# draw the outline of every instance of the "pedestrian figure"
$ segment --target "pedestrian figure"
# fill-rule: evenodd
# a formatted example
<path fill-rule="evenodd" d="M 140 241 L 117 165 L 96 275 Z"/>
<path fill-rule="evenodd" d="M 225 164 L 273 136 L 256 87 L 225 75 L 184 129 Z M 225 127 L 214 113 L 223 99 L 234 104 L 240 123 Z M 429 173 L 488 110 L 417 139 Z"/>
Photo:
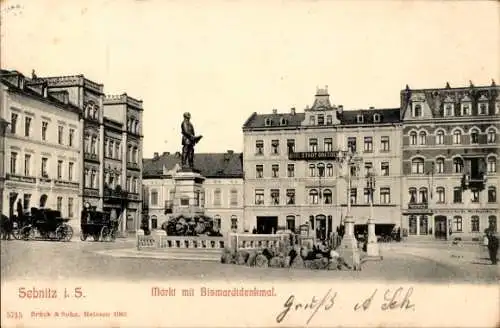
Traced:
<path fill-rule="evenodd" d="M 497 265 L 497 257 L 499 245 L 499 241 L 498 239 L 495 235 L 492 229 L 488 229 L 488 246 L 489 256 L 491 261 L 493 265 Z"/>

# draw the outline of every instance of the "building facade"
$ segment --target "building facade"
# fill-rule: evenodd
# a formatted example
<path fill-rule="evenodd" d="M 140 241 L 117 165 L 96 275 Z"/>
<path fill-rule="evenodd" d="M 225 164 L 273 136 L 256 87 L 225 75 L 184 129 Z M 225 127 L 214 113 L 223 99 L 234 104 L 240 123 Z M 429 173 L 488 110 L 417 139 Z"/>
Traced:
<path fill-rule="evenodd" d="M 201 171 L 200 173 L 205 179 L 203 183 L 203 191 L 200 196 L 200 203 L 206 215 L 214 219 L 215 226 L 224 234 L 230 231 L 245 232 L 243 221 L 243 206 L 244 202 L 243 181 L 242 154 L 229 151 L 224 153 L 195 154 L 194 166 Z M 180 153 L 171 154 L 166 152 L 160 155 L 156 153 L 152 159 L 144 159 L 143 184 L 144 209 L 148 219 L 149 229 L 160 229 L 173 213 L 173 208 L 181 204 L 173 204 L 176 187 L 173 176 L 180 168 Z"/>
<path fill-rule="evenodd" d="M 70 103 L 68 92 L 50 90 L 44 81 L 28 78 L 16 71 L 2 71 L 1 106 L 1 117 L 10 122 L 9 126 L 5 134 L 4 142 L 5 156 L 3 164 L 6 168 L 5 181 L 2 197 L 2 213 L 9 216 L 14 215 L 18 201 L 22 206 L 24 211 L 28 212 L 33 207 L 45 206 L 61 211 L 62 215 L 71 219 L 70 223 L 74 228 L 79 227 L 78 213 L 80 206 L 79 188 L 80 180 L 79 172 L 81 167 L 79 139 L 81 135 L 79 108 Z"/>
<path fill-rule="evenodd" d="M 475 86 L 471 83 L 468 87 L 451 88 L 448 83 L 445 88 L 427 89 L 406 89 L 401 91 L 401 116 L 403 123 L 403 145 L 401 157 L 403 169 L 402 194 L 404 228 L 408 230 L 409 236 L 419 236 L 424 238 L 479 237 L 488 226 L 497 229 L 500 208 L 497 195 L 500 181 L 498 174 L 499 153 L 500 109 L 499 87 L 493 82 L 490 86 Z"/>
<path fill-rule="evenodd" d="M 348 198 L 351 202 L 350 211 L 358 224 L 365 224 L 371 214 L 380 223 L 399 223 L 400 203 L 399 197 L 400 167 L 399 157 L 401 128 L 398 109 L 375 109 L 352 111 L 344 111 L 342 106 L 331 105 L 327 88 L 318 88 L 312 105 L 299 114 L 293 107 L 289 113 L 278 113 L 276 109 L 270 114 L 252 114 L 243 126 L 244 144 L 243 168 L 245 173 L 244 196 L 245 229 L 256 230 L 261 233 L 271 233 L 281 228 L 295 230 L 301 225 L 306 224 L 324 238 L 337 228 L 348 213 Z M 378 180 L 381 196 L 368 197 L 365 192 L 367 174 L 382 174 Z M 347 155 L 355 153 L 356 163 L 346 164 Z"/>

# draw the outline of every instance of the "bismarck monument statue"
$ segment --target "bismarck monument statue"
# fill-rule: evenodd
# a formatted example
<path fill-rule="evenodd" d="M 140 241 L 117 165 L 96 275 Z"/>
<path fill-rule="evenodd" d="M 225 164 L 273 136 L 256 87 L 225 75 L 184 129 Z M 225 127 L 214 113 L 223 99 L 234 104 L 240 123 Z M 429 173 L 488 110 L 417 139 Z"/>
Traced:
<path fill-rule="evenodd" d="M 184 119 L 181 125 L 182 137 L 182 157 L 181 162 L 183 171 L 194 171 L 194 147 L 200 140 L 203 136 L 196 136 L 193 125 L 190 121 L 191 116 L 189 112 L 184 113 Z"/>

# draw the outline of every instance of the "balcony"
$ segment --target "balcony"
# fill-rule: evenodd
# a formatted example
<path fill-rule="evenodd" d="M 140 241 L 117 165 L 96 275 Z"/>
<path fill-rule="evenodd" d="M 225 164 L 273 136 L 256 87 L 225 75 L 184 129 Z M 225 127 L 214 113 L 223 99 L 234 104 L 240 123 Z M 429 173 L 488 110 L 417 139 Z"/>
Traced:
<path fill-rule="evenodd" d="M 50 178 L 49 177 L 47 173 L 42 173 L 42 175 L 43 176 L 39 177 L 39 182 L 42 183 L 51 183 L 52 179 Z"/>
<path fill-rule="evenodd" d="M 58 179 L 57 178 L 54 182 L 55 186 L 72 187 L 77 187 L 80 185 L 76 182 L 69 181 Z"/>
<path fill-rule="evenodd" d="M 85 188 L 83 192 L 84 196 L 93 197 L 99 197 L 99 190 L 97 189 L 89 188 Z"/>
<path fill-rule="evenodd" d="M 128 192 L 127 197 L 129 200 L 138 201 L 139 199 L 139 194 L 137 193 L 129 193 Z"/>
<path fill-rule="evenodd" d="M 138 170 L 139 170 L 139 164 L 137 163 L 131 162 L 127 162 L 127 169 Z"/>
<path fill-rule="evenodd" d="M 97 154 L 89 153 L 85 152 L 87 153 L 84 153 L 84 159 L 87 160 L 92 161 L 99 162 L 99 159 Z"/>
<path fill-rule="evenodd" d="M 34 177 L 28 176 L 24 176 L 13 174 L 6 174 L 6 179 L 9 180 L 18 182 L 31 183 L 36 183 L 36 178 Z"/>
<path fill-rule="evenodd" d="M 424 202 L 420 203 L 408 203 L 408 209 L 411 210 L 424 210 L 428 209 L 428 204 L 427 202 Z"/>
<path fill-rule="evenodd" d="M 486 175 L 482 172 L 479 172 L 475 174 L 464 174 L 462 177 L 462 189 L 464 190 L 471 189 L 484 190 L 487 179 Z"/>

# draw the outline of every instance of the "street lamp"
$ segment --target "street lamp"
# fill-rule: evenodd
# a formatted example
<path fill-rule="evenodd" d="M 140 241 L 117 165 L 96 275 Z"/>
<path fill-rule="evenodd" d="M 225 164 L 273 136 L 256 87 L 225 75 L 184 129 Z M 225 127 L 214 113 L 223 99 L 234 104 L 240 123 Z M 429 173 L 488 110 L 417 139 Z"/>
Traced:
<path fill-rule="evenodd" d="M 367 257 L 372 258 L 380 258 L 380 254 L 375 231 L 375 224 L 373 214 L 373 209 L 374 193 L 376 186 L 376 181 L 375 174 L 370 171 L 366 176 L 366 185 L 369 195 L 370 212 L 370 216 L 368 220 L 368 230 L 367 253 Z"/>

